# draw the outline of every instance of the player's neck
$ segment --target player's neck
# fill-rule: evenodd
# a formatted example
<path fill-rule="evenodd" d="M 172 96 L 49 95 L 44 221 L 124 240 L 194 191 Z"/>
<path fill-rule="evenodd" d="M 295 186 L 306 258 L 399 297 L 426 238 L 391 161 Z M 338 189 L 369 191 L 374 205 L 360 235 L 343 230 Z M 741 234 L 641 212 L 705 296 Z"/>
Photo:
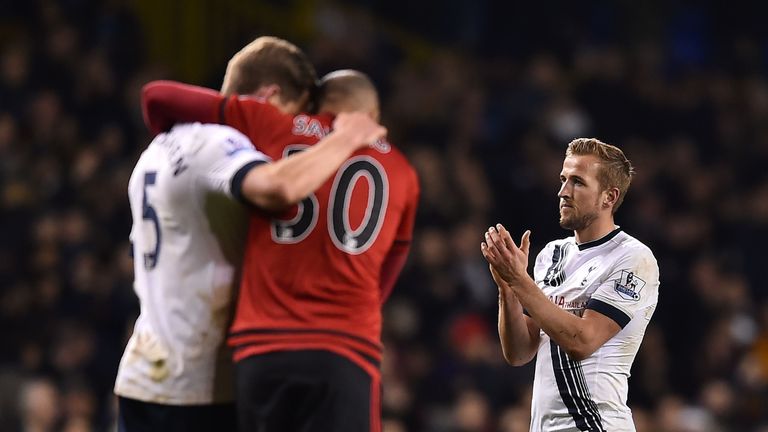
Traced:
<path fill-rule="evenodd" d="M 591 242 L 599 239 L 611 233 L 616 227 L 612 216 L 607 218 L 599 218 L 585 228 L 580 230 L 574 231 L 577 244 L 581 244 Z"/>

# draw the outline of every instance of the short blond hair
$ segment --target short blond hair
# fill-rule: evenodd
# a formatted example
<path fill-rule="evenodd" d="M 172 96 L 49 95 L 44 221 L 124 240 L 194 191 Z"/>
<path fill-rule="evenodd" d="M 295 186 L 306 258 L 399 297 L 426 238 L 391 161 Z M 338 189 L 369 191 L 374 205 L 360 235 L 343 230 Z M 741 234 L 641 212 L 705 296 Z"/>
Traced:
<path fill-rule="evenodd" d="M 295 45 L 285 40 L 270 36 L 264 36 L 256 39 L 242 49 L 232 57 L 228 64 L 221 91 L 224 95 L 243 94 L 249 94 L 253 93 L 263 86 L 275 84 L 281 87 L 280 97 L 283 102 L 294 102 L 300 100 L 302 96 L 316 85 L 317 77 L 315 69 L 305 54 Z"/>
<path fill-rule="evenodd" d="M 601 162 L 598 177 L 602 190 L 614 187 L 618 188 L 620 193 L 612 210 L 614 214 L 622 203 L 631 183 L 632 178 L 635 173 L 634 168 L 621 149 L 617 147 L 603 142 L 595 138 L 577 138 L 570 142 L 566 150 L 566 157 L 574 155 L 595 155 Z"/>

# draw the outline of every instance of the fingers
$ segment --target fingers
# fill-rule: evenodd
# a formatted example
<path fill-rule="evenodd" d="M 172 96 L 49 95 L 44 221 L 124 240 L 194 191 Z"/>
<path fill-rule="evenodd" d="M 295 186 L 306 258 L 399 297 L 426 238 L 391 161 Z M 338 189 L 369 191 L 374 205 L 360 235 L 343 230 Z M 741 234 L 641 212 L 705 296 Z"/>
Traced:
<path fill-rule="evenodd" d="M 487 260 L 489 260 L 490 256 L 490 252 L 488 251 L 488 247 L 486 243 L 485 242 L 481 242 L 481 252 L 484 257 Z"/>
<path fill-rule="evenodd" d="M 497 224 L 496 227 L 504 243 L 509 250 L 513 251 L 519 248 L 517 246 L 514 242 L 510 234 L 502 224 Z"/>
<path fill-rule="evenodd" d="M 501 250 L 503 250 L 504 255 L 510 258 L 514 256 L 518 253 L 519 249 L 515 243 L 512 239 L 508 231 L 501 224 L 497 224 L 495 228 L 491 227 L 488 231 L 491 233 L 491 237 L 497 242 L 497 247 Z"/>
<path fill-rule="evenodd" d="M 525 255 L 527 256 L 529 255 L 530 243 L 530 238 L 531 232 L 530 230 L 526 230 L 521 239 L 521 246 L 520 248 Z"/>
<path fill-rule="evenodd" d="M 335 118 L 332 125 L 334 130 L 342 130 L 347 127 L 350 121 L 350 113 L 344 112 L 340 112 Z"/>
<path fill-rule="evenodd" d="M 373 145 L 378 141 L 386 136 L 387 132 L 386 128 L 380 125 L 371 119 L 367 117 L 365 119 L 361 119 L 361 127 L 358 132 L 360 137 L 358 140 L 359 142 L 359 147 L 365 147 Z"/>
<path fill-rule="evenodd" d="M 377 141 L 385 137 L 387 133 L 387 129 L 378 123 L 367 113 L 356 111 L 358 112 L 343 112 L 338 114 L 334 121 L 333 127 L 335 131 L 350 134 L 353 142 L 361 147 L 373 144 Z"/>
<path fill-rule="evenodd" d="M 498 257 L 493 253 L 485 242 L 481 242 L 481 251 L 484 258 L 491 266 L 495 263 L 498 263 Z"/>
<path fill-rule="evenodd" d="M 530 240 L 531 230 L 526 230 L 521 238 L 520 247 L 517 246 L 509 233 L 502 224 L 497 224 L 496 227 L 490 227 L 485 234 L 485 242 L 481 245 L 481 249 L 487 260 L 505 260 L 512 259 L 519 251 L 523 253 L 527 259 L 530 248 Z"/>
<path fill-rule="evenodd" d="M 497 266 L 502 264 L 505 261 L 510 261 L 512 257 L 511 253 L 507 249 L 499 237 L 497 232 L 492 227 L 484 233 L 485 241 L 481 245 L 481 251 L 488 262 Z"/>
<path fill-rule="evenodd" d="M 503 262 L 510 261 L 512 257 L 510 253 L 503 244 L 498 235 L 491 227 L 485 234 L 485 241 L 490 258 L 493 258 L 489 262 L 497 266 L 502 265 Z"/>
<path fill-rule="evenodd" d="M 377 141 L 387 136 L 388 130 L 383 126 L 377 124 L 375 128 L 371 132 L 368 137 L 365 141 L 368 144 L 373 144 Z"/>
<path fill-rule="evenodd" d="M 486 259 L 489 263 L 493 263 L 498 262 L 499 258 L 499 252 L 495 245 L 490 238 L 489 234 L 486 231 L 485 236 L 485 242 L 481 242 L 481 251 Z"/>
<path fill-rule="evenodd" d="M 490 227 L 486 233 L 486 241 L 490 241 L 501 253 L 508 248 L 499 233 L 495 227 Z M 488 246 L 491 246 L 490 242 Z"/>

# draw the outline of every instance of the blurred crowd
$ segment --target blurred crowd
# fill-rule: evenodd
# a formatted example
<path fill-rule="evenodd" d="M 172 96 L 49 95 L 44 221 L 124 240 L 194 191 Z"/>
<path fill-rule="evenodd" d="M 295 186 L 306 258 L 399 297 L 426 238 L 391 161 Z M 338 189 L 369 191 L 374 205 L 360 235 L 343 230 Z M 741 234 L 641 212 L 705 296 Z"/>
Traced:
<path fill-rule="evenodd" d="M 384 430 L 388 432 L 527 432 L 533 367 L 512 368 L 503 362 L 496 331 L 497 292 L 478 247 L 488 225 L 501 222 L 517 235 L 531 228 L 534 254 L 552 239 L 570 235 L 557 226 L 558 176 L 566 145 L 573 137 L 594 136 L 623 148 L 638 172 L 616 222 L 651 248 L 660 262 L 660 301 L 634 365 L 629 398 L 639 432 L 768 432 L 768 294 L 761 271 L 768 254 L 759 244 L 768 238 L 768 40 L 761 31 L 760 11 L 702 3 L 694 5 L 612 2 L 590 6 L 542 2 L 524 11 L 500 2 L 451 0 L 429 8 L 428 3 L 392 1 L 386 9 L 373 3 L 293 1 L 278 7 L 312 11 L 304 27 L 283 36 L 300 44 L 322 73 L 351 66 L 370 74 L 381 90 L 385 125 L 420 173 L 422 196 L 414 244 L 408 264 L 384 312 Z M 139 307 L 133 290 L 128 238 L 131 223 L 126 190 L 132 166 L 150 139 L 142 123 L 138 99 L 140 86 L 153 78 L 175 78 L 160 61 L 148 58 L 145 31 L 130 2 L 85 0 L 0 2 L 0 347 L 0 431 L 113 431 L 115 410 L 112 388 L 119 358 Z M 212 69 L 207 86 L 218 87 L 224 68 Z M 251 37 L 270 31 L 268 24 L 256 22 Z M 428 23 L 413 17 L 431 15 Z"/>

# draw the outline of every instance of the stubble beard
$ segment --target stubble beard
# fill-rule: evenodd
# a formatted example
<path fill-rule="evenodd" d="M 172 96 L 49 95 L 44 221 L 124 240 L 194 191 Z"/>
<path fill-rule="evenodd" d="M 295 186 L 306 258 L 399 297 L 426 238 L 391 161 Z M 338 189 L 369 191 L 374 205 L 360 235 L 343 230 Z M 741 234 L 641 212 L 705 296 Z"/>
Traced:
<path fill-rule="evenodd" d="M 572 208 L 572 214 L 568 216 L 563 214 L 561 208 L 560 223 L 561 227 L 568 230 L 580 231 L 588 227 L 596 220 L 598 216 L 597 212 L 591 212 L 583 214 L 573 214 L 576 210 Z"/>

